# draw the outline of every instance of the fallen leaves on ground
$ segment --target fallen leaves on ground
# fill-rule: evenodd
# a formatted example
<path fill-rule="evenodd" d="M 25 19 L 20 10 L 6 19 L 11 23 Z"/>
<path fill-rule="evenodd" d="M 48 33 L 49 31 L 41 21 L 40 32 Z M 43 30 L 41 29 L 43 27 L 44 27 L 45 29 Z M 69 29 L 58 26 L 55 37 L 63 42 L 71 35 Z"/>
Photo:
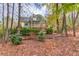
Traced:
<path fill-rule="evenodd" d="M 0 55 L 6 56 L 10 55 L 8 56 L 74 56 L 72 55 L 77 56 L 78 55 L 79 57 L 79 38 L 77 37 L 72 37 L 58 36 L 50 35 L 54 38 L 49 39 L 45 39 L 45 41 L 44 42 L 40 42 L 36 40 L 24 40 L 23 39 L 22 44 L 18 45 L 14 45 L 9 42 L 5 43 L 6 44 L 0 43 Z"/>

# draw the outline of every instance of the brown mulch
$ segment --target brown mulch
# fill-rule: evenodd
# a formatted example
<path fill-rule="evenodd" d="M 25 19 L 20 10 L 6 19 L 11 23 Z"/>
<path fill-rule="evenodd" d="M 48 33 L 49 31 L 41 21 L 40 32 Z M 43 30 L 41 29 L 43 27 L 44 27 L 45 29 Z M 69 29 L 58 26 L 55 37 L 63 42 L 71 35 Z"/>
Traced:
<path fill-rule="evenodd" d="M 57 34 L 56 35 L 52 35 L 49 37 L 53 36 L 51 37 L 53 38 L 47 39 L 46 38 L 44 42 L 40 42 L 36 40 L 24 40 L 23 39 L 22 44 L 18 45 L 17 46 L 12 44 L 10 42 L 3 44 L 4 43 L 0 43 L 0 55 L 7 56 L 74 56 L 72 55 L 77 56 L 79 56 L 79 38 L 77 34 L 77 37 L 72 37 L 74 36 L 68 37 L 62 36 L 60 35 L 56 36 Z"/>

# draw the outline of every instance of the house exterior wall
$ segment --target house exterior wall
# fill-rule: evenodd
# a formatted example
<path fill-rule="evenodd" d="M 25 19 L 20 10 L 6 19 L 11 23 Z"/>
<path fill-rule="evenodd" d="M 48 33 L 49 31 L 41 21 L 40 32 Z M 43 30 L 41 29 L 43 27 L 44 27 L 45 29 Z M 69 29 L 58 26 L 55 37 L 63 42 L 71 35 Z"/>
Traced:
<path fill-rule="evenodd" d="M 23 28 L 25 25 L 25 24 L 26 23 L 22 22 L 20 23 Z"/>

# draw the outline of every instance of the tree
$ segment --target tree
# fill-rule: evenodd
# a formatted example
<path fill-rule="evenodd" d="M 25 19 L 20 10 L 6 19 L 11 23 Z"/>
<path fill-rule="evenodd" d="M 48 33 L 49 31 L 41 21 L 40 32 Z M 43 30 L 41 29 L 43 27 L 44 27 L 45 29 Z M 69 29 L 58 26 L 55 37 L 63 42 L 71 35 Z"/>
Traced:
<path fill-rule="evenodd" d="M 62 4 L 63 16 L 63 22 L 62 27 L 62 31 L 65 30 L 65 35 L 68 36 L 67 33 L 67 28 L 66 19 L 66 15 L 68 12 L 72 12 L 73 11 L 73 7 L 76 5 L 72 4 Z"/>
<path fill-rule="evenodd" d="M 2 18 L 3 24 L 2 23 L 3 27 L 3 40 L 5 40 L 4 29 L 4 3 L 1 5 L 3 6 L 2 9 L 3 10 L 2 14 Z"/>
<path fill-rule="evenodd" d="M 65 35 L 68 36 L 67 31 L 66 19 L 66 15 L 64 11 L 63 14 L 63 28 L 65 31 Z"/>
<path fill-rule="evenodd" d="M 56 20 L 57 28 L 57 29 L 59 33 L 59 23 L 58 16 Z M 56 3 L 56 15 L 58 15 L 58 3 Z"/>
<path fill-rule="evenodd" d="M 19 34 L 20 23 L 21 11 L 21 3 L 19 3 L 18 6 L 18 27 L 17 25 L 18 32 Z"/>
<path fill-rule="evenodd" d="M 64 4 L 64 8 L 66 9 L 64 9 L 66 13 L 71 12 L 72 14 L 71 13 L 72 18 L 70 19 L 72 19 L 72 23 L 73 29 L 72 28 L 73 32 L 73 36 L 76 36 L 75 29 L 75 24 L 79 14 L 79 10 L 78 12 L 79 8 L 79 6 L 76 6 L 79 4 Z M 75 15 L 76 14 L 76 17 Z M 75 12 L 75 11 L 76 11 L 76 12 Z M 77 12 L 77 14 L 76 13 Z"/>
<path fill-rule="evenodd" d="M 8 30 L 8 26 L 9 16 L 9 3 L 7 3 L 7 15 L 6 26 L 6 38 L 5 36 L 6 40 L 8 40 L 9 36 Z"/>
<path fill-rule="evenodd" d="M 13 23 L 14 11 L 14 4 L 13 2 L 12 14 L 11 26 L 11 31 L 12 29 Z"/>

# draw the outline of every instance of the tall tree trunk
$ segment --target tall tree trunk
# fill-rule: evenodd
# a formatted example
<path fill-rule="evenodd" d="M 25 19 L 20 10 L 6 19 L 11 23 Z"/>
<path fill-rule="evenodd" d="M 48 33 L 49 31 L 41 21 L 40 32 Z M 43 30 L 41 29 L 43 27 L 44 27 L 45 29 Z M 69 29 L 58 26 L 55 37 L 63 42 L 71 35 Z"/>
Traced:
<path fill-rule="evenodd" d="M 9 36 L 8 29 L 9 17 L 9 3 L 7 3 L 7 15 L 6 26 L 6 38 L 5 36 L 6 40 L 8 40 Z"/>
<path fill-rule="evenodd" d="M 65 11 L 64 13 L 64 17 L 63 15 L 64 23 L 65 35 L 68 36 L 67 32 L 67 28 L 66 19 Z"/>
<path fill-rule="evenodd" d="M 2 25 L 3 29 L 3 40 L 5 40 L 4 30 L 5 32 L 4 27 L 4 3 L 1 5 L 3 5 L 3 9 L 1 10 L 3 10 L 2 15 L 3 27 Z"/>
<path fill-rule="evenodd" d="M 18 6 L 18 24 L 17 29 L 19 34 L 19 30 L 21 23 L 20 25 L 20 21 L 21 11 L 21 3 L 19 3 Z"/>
<path fill-rule="evenodd" d="M 12 14 L 11 26 L 11 31 L 13 26 L 13 22 L 14 10 L 14 4 L 13 2 Z"/>
<path fill-rule="evenodd" d="M 57 27 L 57 32 L 59 32 L 59 23 L 58 16 L 57 17 L 56 21 Z M 56 3 L 56 15 L 58 15 L 58 9 L 58 3 Z"/>
<path fill-rule="evenodd" d="M 62 27 L 62 32 L 65 31 L 65 35 L 68 36 L 67 31 L 66 19 L 65 11 L 64 13 L 63 11 L 63 16 Z"/>
<path fill-rule="evenodd" d="M 75 21 L 74 17 L 75 17 L 74 13 L 72 13 L 72 19 L 73 31 L 73 36 L 75 37 L 76 36 L 75 29 Z"/>

